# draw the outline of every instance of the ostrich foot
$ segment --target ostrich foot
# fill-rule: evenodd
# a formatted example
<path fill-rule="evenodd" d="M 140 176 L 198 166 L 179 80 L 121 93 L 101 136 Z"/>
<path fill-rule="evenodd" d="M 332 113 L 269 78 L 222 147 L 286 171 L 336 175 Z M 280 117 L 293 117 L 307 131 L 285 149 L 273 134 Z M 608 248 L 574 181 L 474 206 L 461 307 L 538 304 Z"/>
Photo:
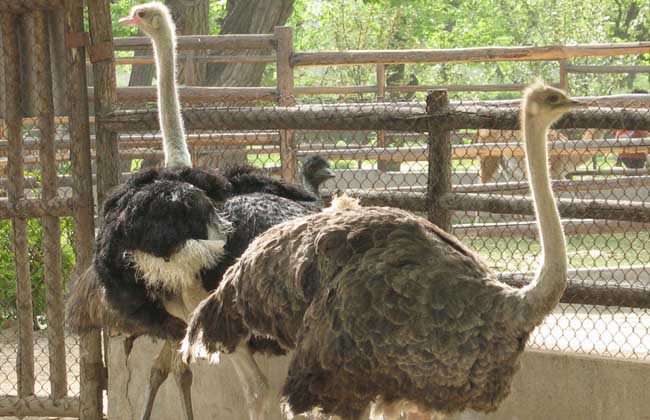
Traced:
<path fill-rule="evenodd" d="M 172 343 L 169 341 L 165 341 L 164 345 L 156 357 L 155 357 L 153 365 L 150 371 L 149 381 L 146 386 L 144 399 L 145 401 L 141 417 L 141 420 L 148 420 L 151 418 L 151 414 L 156 395 L 160 387 L 167 377 L 169 373 L 171 365 L 172 349 Z"/>
<path fill-rule="evenodd" d="M 231 360 L 241 384 L 244 392 L 244 396 L 248 405 L 250 420 L 264 420 L 269 404 L 269 389 L 268 380 L 255 361 L 250 350 L 245 344 L 236 349 L 231 355 Z"/>
<path fill-rule="evenodd" d="M 191 391 L 193 376 L 192 372 L 188 364 L 183 361 L 180 353 L 176 351 L 173 351 L 171 357 L 171 366 L 174 378 L 181 397 L 181 407 L 183 414 L 182 420 L 194 420 L 191 395 Z"/>

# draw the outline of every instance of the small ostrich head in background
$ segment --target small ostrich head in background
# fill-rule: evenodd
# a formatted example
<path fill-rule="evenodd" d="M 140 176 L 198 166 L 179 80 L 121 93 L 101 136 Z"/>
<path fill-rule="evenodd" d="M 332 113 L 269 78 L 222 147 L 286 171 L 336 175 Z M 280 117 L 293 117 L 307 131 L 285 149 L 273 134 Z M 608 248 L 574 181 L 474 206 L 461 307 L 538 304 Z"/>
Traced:
<path fill-rule="evenodd" d="M 166 33 L 171 30 L 171 34 L 175 32 L 175 28 L 167 7 L 158 2 L 152 2 L 136 6 L 132 8 L 129 16 L 119 20 L 120 23 L 130 25 L 136 26 L 152 38 L 156 38 L 158 35 Z"/>
<path fill-rule="evenodd" d="M 318 155 L 308 156 L 303 162 L 302 173 L 305 182 L 314 193 L 318 195 L 320 185 L 324 182 L 336 176 L 330 168 L 329 161 Z"/>
<path fill-rule="evenodd" d="M 537 117 L 537 121 L 542 125 L 547 125 L 556 120 L 566 112 L 574 108 L 584 106 L 584 103 L 575 100 L 570 98 L 562 91 L 551 86 L 545 85 L 541 82 L 537 82 L 526 89 L 524 96 L 526 103 L 530 105 L 529 107 L 524 106 L 529 114 Z"/>

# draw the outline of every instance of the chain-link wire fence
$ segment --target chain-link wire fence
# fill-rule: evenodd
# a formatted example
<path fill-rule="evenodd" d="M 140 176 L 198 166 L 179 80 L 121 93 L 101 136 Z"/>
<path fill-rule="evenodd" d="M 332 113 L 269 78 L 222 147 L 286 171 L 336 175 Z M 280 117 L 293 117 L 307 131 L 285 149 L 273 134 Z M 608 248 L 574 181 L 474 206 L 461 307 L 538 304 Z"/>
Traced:
<path fill-rule="evenodd" d="M 196 166 L 222 169 L 234 164 L 247 163 L 279 176 L 283 171 L 283 159 L 293 158 L 298 162 L 315 153 L 327 159 L 337 175 L 318 191 L 326 197 L 345 190 L 362 198 L 366 203 L 399 206 L 426 216 L 428 205 L 429 130 L 437 125 L 447 125 L 451 147 L 451 198 L 446 201 L 452 209 L 453 233 L 483 257 L 505 280 L 517 284 L 530 280 L 539 260 L 540 246 L 532 210 L 525 197 L 529 195 L 519 121 L 519 101 L 453 101 L 447 107 L 428 111 L 424 103 L 339 103 L 312 102 L 291 107 L 267 106 L 188 107 L 184 110 L 190 147 Z M 536 331 L 528 344 L 537 348 L 647 360 L 650 348 L 647 297 L 650 272 L 648 188 L 650 184 L 650 169 L 648 161 L 650 115 L 649 96 L 624 96 L 590 100 L 590 108 L 571 113 L 549 132 L 550 170 L 563 218 L 570 262 L 569 289 L 560 305 Z M 161 139 L 157 135 L 155 112 L 130 111 L 128 115 L 107 117 L 107 123 L 120 132 L 120 155 L 131 160 L 122 162 L 124 171 L 162 162 Z M 283 148 L 281 132 L 291 130 L 292 148 L 288 151 Z M 301 180 L 299 163 L 295 180 Z"/>
<path fill-rule="evenodd" d="M 65 70 L 51 56 L 63 43 L 62 14 L 35 11 L 24 15 L 0 14 L 0 23 L 2 27 L 1 92 L 3 105 L 0 121 L 0 399 L 0 415 L 19 415 L 30 410 L 69 415 L 74 413 L 80 393 L 80 362 L 79 337 L 66 331 L 64 319 L 64 301 L 67 282 L 74 276 L 77 247 L 72 203 L 74 199 L 71 154 L 71 141 L 65 96 L 62 87 L 66 78 Z M 16 401 L 30 401 L 21 406 Z M 58 36 L 50 38 L 50 31 Z"/>

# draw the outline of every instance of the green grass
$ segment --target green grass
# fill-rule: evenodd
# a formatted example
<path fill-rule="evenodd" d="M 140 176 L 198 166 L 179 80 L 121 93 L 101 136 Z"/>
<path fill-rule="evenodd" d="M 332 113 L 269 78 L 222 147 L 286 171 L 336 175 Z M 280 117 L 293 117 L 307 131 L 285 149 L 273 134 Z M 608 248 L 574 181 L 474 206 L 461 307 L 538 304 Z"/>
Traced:
<path fill-rule="evenodd" d="M 650 249 L 647 245 L 650 240 L 650 232 L 646 231 L 610 234 L 568 235 L 567 248 L 570 266 L 574 268 L 585 268 L 622 266 L 646 264 L 650 261 Z M 533 239 L 523 237 L 505 238 L 461 238 L 463 242 L 487 260 L 493 268 L 499 271 L 527 271 L 535 269 L 540 249 L 539 242 Z"/>

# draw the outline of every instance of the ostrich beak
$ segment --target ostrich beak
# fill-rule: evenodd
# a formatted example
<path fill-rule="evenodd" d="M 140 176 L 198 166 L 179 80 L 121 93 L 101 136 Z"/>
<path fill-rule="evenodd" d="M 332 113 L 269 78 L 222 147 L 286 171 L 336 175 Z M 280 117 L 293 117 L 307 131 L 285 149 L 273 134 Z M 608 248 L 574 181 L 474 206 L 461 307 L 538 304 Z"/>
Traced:
<path fill-rule="evenodd" d="M 134 26 L 138 24 L 140 22 L 140 18 L 136 16 L 130 16 L 126 17 L 120 18 L 118 22 L 121 24 L 130 25 Z"/>
<path fill-rule="evenodd" d="M 318 170 L 315 175 L 320 178 L 327 179 L 333 178 L 336 177 L 336 176 L 330 168 L 323 168 L 319 170 Z"/>
<path fill-rule="evenodd" d="M 587 102 L 574 99 L 569 99 L 568 103 L 567 101 L 567 106 L 571 108 L 581 108 L 586 107 L 588 106 Z"/>

